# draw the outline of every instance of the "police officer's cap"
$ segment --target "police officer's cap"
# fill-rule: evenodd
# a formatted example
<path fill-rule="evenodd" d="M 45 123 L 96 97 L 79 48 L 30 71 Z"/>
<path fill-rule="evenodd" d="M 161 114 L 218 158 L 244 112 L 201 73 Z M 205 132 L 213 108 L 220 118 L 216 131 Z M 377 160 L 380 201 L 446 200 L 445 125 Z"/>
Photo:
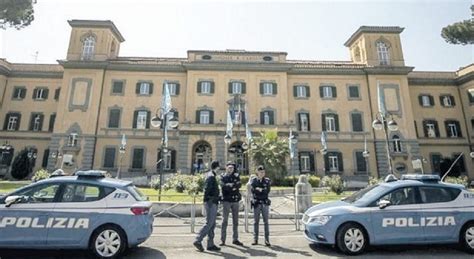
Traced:
<path fill-rule="evenodd" d="M 257 168 L 258 171 L 266 170 L 265 169 L 263 165 L 259 165 Z"/>
<path fill-rule="evenodd" d="M 226 166 L 226 167 L 229 166 L 233 166 L 235 169 L 236 165 L 235 163 L 231 161 L 227 161 Z"/>
<path fill-rule="evenodd" d="M 219 161 L 215 160 L 211 162 L 211 169 L 215 169 L 220 167 Z"/>

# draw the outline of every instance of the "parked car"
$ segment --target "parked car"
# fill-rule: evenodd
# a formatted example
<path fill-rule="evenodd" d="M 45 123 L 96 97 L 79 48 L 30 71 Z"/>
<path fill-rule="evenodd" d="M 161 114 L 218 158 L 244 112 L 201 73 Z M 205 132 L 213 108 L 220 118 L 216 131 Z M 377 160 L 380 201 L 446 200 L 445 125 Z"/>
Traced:
<path fill-rule="evenodd" d="M 0 248 L 66 249 L 89 249 L 99 258 L 111 258 L 116 257 L 130 247 L 136 246 L 148 239 L 152 232 L 154 218 L 151 212 L 151 204 L 131 182 L 107 178 L 100 171 L 81 171 L 72 176 L 58 176 L 40 181 L 21 188 L 7 195 L 0 199 Z"/>
<path fill-rule="evenodd" d="M 474 193 L 470 192 L 461 185 L 440 182 L 439 176 L 431 175 L 404 175 L 401 180 L 394 179 L 390 181 L 370 186 L 340 201 L 328 202 L 314 206 L 306 211 L 302 220 L 305 228 L 304 235 L 311 243 L 335 245 L 341 252 L 351 255 L 363 253 L 368 245 L 425 244 L 459 243 L 470 253 L 474 253 Z"/>

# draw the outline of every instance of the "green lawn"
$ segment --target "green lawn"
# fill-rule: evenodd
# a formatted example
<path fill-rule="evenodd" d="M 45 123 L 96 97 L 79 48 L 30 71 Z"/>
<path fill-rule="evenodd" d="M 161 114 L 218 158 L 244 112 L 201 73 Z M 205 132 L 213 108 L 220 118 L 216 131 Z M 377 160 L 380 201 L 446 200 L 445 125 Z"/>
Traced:
<path fill-rule="evenodd" d="M 21 187 L 29 184 L 31 182 L 29 181 L 12 181 L 14 182 L 8 181 L 0 181 L 0 194 L 4 194 L 9 193 Z"/>

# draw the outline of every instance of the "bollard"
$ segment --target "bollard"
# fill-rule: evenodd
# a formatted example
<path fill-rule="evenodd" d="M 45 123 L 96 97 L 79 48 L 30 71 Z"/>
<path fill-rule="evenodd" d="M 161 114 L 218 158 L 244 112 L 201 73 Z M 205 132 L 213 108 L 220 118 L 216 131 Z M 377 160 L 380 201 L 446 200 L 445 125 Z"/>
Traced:
<path fill-rule="evenodd" d="M 251 183 L 252 179 L 256 176 L 252 175 L 251 175 L 247 184 L 246 185 L 245 203 L 244 206 L 244 218 L 245 232 L 248 233 L 249 233 L 249 229 L 248 227 L 249 223 L 248 214 L 249 214 L 251 210 L 249 209 L 250 207 L 250 200 L 252 195 L 251 188 Z"/>
<path fill-rule="evenodd" d="M 191 233 L 195 233 L 195 213 L 196 199 L 196 195 L 193 195 L 193 202 L 191 208 Z"/>

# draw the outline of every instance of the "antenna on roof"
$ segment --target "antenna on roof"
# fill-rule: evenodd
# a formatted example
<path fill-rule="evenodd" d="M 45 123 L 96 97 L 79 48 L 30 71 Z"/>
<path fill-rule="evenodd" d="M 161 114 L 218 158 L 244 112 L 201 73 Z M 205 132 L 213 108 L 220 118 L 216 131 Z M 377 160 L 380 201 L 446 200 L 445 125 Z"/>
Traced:
<path fill-rule="evenodd" d="M 38 59 L 39 51 L 35 51 L 35 54 L 31 55 L 34 57 L 34 63 L 37 63 Z"/>

